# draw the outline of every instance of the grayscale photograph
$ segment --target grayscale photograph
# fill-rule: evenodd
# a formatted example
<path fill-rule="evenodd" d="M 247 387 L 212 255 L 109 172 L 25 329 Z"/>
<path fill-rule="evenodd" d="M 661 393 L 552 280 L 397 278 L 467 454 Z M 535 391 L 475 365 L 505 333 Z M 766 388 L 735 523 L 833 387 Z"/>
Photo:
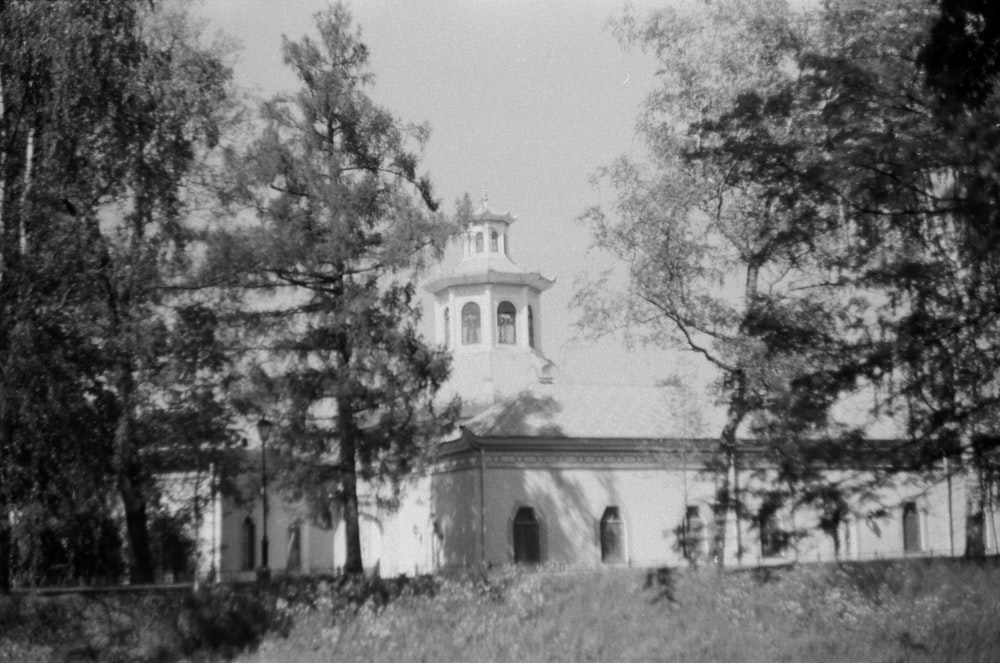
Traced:
<path fill-rule="evenodd" d="M 961 0 L 0 0 L 0 662 L 649 662 L 986 663 L 1000 660 L 1000 2 Z"/>

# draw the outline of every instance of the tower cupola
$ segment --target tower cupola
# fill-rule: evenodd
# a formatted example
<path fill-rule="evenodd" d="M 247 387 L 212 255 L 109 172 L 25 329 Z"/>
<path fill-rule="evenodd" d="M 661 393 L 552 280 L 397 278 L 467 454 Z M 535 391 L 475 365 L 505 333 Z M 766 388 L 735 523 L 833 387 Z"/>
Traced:
<path fill-rule="evenodd" d="M 452 272 L 434 279 L 426 287 L 435 297 L 435 326 L 437 342 L 451 351 L 454 359 L 452 381 L 461 395 L 468 400 L 492 402 L 496 396 L 512 394 L 538 379 L 543 366 L 549 363 L 541 352 L 541 294 L 555 283 L 538 273 L 525 270 L 511 260 L 510 228 L 516 219 L 509 213 L 500 214 L 490 209 L 485 197 L 461 239 L 462 257 Z"/>

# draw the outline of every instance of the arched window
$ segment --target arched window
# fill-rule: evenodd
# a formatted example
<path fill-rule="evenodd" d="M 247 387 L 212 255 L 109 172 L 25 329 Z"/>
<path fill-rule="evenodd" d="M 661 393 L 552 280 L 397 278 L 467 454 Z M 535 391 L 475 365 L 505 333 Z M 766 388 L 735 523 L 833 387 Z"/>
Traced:
<path fill-rule="evenodd" d="M 704 522 L 701 517 L 699 506 L 687 506 L 684 527 L 683 551 L 685 556 L 688 560 L 695 561 L 700 557 L 702 550 L 704 538 Z"/>
<path fill-rule="evenodd" d="M 248 515 L 243 522 L 241 530 L 241 568 L 245 571 L 249 571 L 255 569 L 256 559 L 255 553 L 256 549 L 256 534 L 254 521 Z"/>
<path fill-rule="evenodd" d="M 512 303 L 505 301 L 500 303 L 497 309 L 497 326 L 498 332 L 497 339 L 500 344 L 516 344 L 516 309 Z"/>
<path fill-rule="evenodd" d="M 472 301 L 464 305 L 462 309 L 462 343 L 465 345 L 478 344 L 480 341 L 480 310 L 478 305 Z"/>
<path fill-rule="evenodd" d="M 909 553 L 922 551 L 919 512 L 916 503 L 911 501 L 902 504 L 903 546 L 905 552 Z"/>
<path fill-rule="evenodd" d="M 534 330 L 534 326 L 533 311 L 530 305 L 527 308 L 528 339 L 528 345 L 533 348 L 535 347 Z"/>
<path fill-rule="evenodd" d="M 531 507 L 520 507 L 516 513 L 513 524 L 514 562 L 518 564 L 532 564 L 540 562 L 540 530 L 539 523 L 534 511 Z"/>
<path fill-rule="evenodd" d="M 787 535 L 781 528 L 774 509 L 764 506 L 758 514 L 758 523 L 762 557 L 773 557 L 782 555 L 787 545 Z"/>
<path fill-rule="evenodd" d="M 839 557 L 850 559 L 854 559 L 856 555 L 856 542 L 857 538 L 856 529 L 856 522 L 852 518 L 848 516 L 841 523 L 838 533 L 838 543 L 836 552 Z"/>
<path fill-rule="evenodd" d="M 601 560 L 605 563 L 624 563 L 625 557 L 624 523 L 616 506 L 610 506 L 605 509 L 600 522 Z"/>
<path fill-rule="evenodd" d="M 443 318 L 444 322 L 444 344 L 446 348 L 451 347 L 450 336 L 450 310 L 446 307 L 444 310 Z"/>
<path fill-rule="evenodd" d="M 482 253 L 484 249 L 484 240 L 483 233 L 479 232 L 481 233 L 476 233 L 476 253 Z"/>
<path fill-rule="evenodd" d="M 712 516 L 708 547 L 708 559 L 717 561 L 723 557 L 724 537 L 720 534 L 725 531 L 726 526 L 727 508 L 723 504 L 713 503 L 710 508 Z"/>
<path fill-rule="evenodd" d="M 301 556 L 301 523 L 297 521 L 289 526 L 287 534 L 286 557 L 286 571 L 300 571 L 302 563 Z"/>
<path fill-rule="evenodd" d="M 490 231 L 490 251 L 496 254 L 499 250 L 499 242 L 498 233 L 495 231 Z"/>

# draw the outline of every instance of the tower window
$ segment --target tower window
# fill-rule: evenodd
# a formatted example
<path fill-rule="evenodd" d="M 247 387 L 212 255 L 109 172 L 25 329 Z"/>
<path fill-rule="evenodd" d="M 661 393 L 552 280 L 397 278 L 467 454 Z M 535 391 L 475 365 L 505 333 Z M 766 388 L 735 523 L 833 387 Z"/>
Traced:
<path fill-rule="evenodd" d="M 516 309 L 512 303 L 505 301 L 500 303 L 497 310 L 498 343 L 503 344 L 516 344 Z"/>
<path fill-rule="evenodd" d="M 446 307 L 443 314 L 444 326 L 444 335 L 443 333 L 445 347 L 447 348 L 451 346 L 450 337 L 450 329 L 451 325 L 450 320 L 450 310 Z"/>
<path fill-rule="evenodd" d="M 480 344 L 480 310 L 478 305 L 472 301 L 463 306 L 462 311 L 462 341 L 463 345 Z"/>
<path fill-rule="evenodd" d="M 248 516 L 243 520 L 241 535 L 241 568 L 245 571 L 249 571 L 255 569 L 256 533 L 254 521 Z"/>
<path fill-rule="evenodd" d="M 527 308 L 528 339 L 528 345 L 533 348 L 535 347 L 534 328 L 533 311 L 530 305 Z"/>
<path fill-rule="evenodd" d="M 483 233 L 479 232 L 480 233 L 476 233 L 476 253 L 482 253 L 484 250 L 484 240 Z"/>
<path fill-rule="evenodd" d="M 513 524 L 514 562 L 518 564 L 531 564 L 540 562 L 540 530 L 539 523 L 534 511 L 531 507 L 520 507 L 516 513 Z"/>
<path fill-rule="evenodd" d="M 610 506 L 605 509 L 600 522 L 601 560 L 606 563 L 621 563 L 625 561 L 624 529 L 624 522 L 620 515 L 618 507 Z"/>
<path fill-rule="evenodd" d="M 498 233 L 495 231 L 491 231 L 490 236 L 490 251 L 496 254 L 499 250 L 499 242 Z"/>
<path fill-rule="evenodd" d="M 507 236 L 505 233 L 503 236 L 503 251 L 505 255 L 509 255 L 508 247 L 508 243 Z"/>

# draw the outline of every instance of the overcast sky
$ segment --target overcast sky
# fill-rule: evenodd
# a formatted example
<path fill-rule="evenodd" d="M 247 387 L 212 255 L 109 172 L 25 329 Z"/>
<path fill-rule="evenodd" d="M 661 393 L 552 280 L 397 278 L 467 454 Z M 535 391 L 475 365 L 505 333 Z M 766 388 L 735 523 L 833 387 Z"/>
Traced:
<path fill-rule="evenodd" d="M 428 122 L 433 130 L 422 162 L 450 213 L 457 198 L 467 192 L 478 202 L 487 188 L 492 209 L 512 212 L 518 219 L 511 229 L 511 255 L 519 265 L 558 281 L 543 297 L 543 349 L 560 367 L 559 379 L 588 382 L 648 383 L 671 376 L 673 360 L 659 352 L 628 352 L 616 338 L 595 344 L 578 339 L 572 325 L 579 315 L 568 307 L 577 277 L 601 264 L 600 256 L 588 255 L 589 230 L 575 219 L 588 207 L 601 199 L 589 180 L 596 170 L 623 153 L 642 154 L 642 144 L 633 130 L 643 97 L 652 87 L 655 64 L 649 56 L 623 51 L 607 27 L 610 18 L 621 11 L 623 3 L 561 0 L 363 0 L 350 4 L 370 51 L 375 80 L 372 96 L 405 122 Z M 281 35 L 295 39 L 313 32 L 313 14 L 327 6 L 326 0 L 205 0 L 195 10 L 244 45 L 236 69 L 237 82 L 266 95 L 298 87 L 280 57 Z M 448 269 L 456 259 L 453 250 L 443 266 Z"/>

